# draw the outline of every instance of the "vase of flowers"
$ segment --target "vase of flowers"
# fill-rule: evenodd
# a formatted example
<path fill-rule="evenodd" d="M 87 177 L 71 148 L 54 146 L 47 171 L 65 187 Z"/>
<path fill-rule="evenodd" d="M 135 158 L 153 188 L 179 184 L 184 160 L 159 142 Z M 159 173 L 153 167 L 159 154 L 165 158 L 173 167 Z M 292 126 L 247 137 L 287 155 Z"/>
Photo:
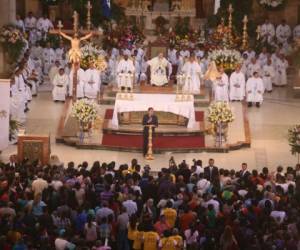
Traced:
<path fill-rule="evenodd" d="M 208 111 L 208 121 L 212 124 L 212 128 L 215 138 L 216 145 L 221 146 L 222 144 L 223 143 L 227 141 L 228 135 L 228 124 L 234 121 L 234 116 L 231 108 L 227 102 L 215 102 L 210 105 Z"/>
<path fill-rule="evenodd" d="M 79 123 L 79 129 L 80 127 L 79 136 L 80 142 L 83 142 L 84 138 L 84 133 L 86 132 L 90 132 L 93 123 L 97 117 L 97 113 L 98 106 L 94 101 L 86 99 L 82 99 L 77 101 L 73 104 L 72 110 L 72 114 L 71 115 L 77 119 Z"/>

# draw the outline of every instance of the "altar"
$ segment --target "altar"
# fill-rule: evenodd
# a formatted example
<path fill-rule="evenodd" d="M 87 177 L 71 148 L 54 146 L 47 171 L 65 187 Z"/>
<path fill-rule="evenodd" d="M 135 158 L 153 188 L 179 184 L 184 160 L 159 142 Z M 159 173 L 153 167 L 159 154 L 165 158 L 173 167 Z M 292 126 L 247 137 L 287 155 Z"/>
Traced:
<path fill-rule="evenodd" d="M 181 116 L 187 118 L 187 128 L 191 129 L 195 127 L 195 116 L 194 99 L 192 95 L 190 100 L 184 101 L 176 101 L 176 94 L 133 94 L 133 100 L 116 99 L 113 114 L 112 120 L 112 124 L 115 128 L 119 128 L 119 114 L 122 113 L 136 112 L 147 111 L 149 107 L 153 107 L 156 112 L 163 112 L 170 113 Z M 143 122 L 141 118 L 140 123 Z"/>

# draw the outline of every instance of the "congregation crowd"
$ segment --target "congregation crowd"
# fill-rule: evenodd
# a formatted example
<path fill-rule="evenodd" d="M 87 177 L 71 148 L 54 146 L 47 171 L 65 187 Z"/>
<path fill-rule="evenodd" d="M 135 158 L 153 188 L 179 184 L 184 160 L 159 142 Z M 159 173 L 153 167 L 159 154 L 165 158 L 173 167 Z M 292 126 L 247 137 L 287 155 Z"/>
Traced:
<path fill-rule="evenodd" d="M 4 250 L 51 249 L 61 250 L 72 249 L 90 249 L 101 250 L 116 249 L 121 250 L 132 249 L 139 250 L 212 249 L 233 250 L 239 249 L 248 250 L 272 249 L 281 250 L 296 250 L 300 248 L 299 194 L 300 166 L 284 168 L 280 166 L 272 173 L 265 167 L 261 170 L 248 170 L 246 162 L 241 165 L 241 169 L 236 171 L 217 167 L 211 158 L 204 168 L 201 160 L 194 160 L 190 166 L 184 161 L 177 165 L 173 156 L 169 162 L 169 166 L 158 172 L 152 172 L 150 166 L 141 167 L 136 159 L 132 160 L 131 164 L 101 163 L 97 161 L 90 167 L 86 161 L 77 166 L 71 161 L 65 167 L 56 156 L 52 156 L 49 164 L 44 166 L 37 162 L 31 164 L 25 160 L 20 165 L 12 155 L 9 163 L 0 167 L 0 248 Z"/>

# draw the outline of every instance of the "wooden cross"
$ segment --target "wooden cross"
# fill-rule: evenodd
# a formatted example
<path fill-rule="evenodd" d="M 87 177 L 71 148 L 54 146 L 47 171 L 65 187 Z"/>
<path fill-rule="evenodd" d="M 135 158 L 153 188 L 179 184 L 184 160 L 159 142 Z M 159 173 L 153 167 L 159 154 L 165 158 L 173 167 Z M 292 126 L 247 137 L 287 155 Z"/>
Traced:
<path fill-rule="evenodd" d="M 91 30 L 91 12 L 92 6 L 89 0 L 86 7 L 87 9 L 87 30 Z"/>
<path fill-rule="evenodd" d="M 74 35 L 77 35 L 78 37 L 78 33 L 79 19 L 78 14 L 75 10 L 74 12 L 73 17 L 73 25 Z"/>

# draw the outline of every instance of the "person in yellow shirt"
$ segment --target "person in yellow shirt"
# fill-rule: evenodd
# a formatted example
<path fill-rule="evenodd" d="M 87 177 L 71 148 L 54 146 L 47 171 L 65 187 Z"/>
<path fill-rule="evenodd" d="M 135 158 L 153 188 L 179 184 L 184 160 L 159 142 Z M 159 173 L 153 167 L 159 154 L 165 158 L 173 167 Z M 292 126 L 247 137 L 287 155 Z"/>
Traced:
<path fill-rule="evenodd" d="M 137 228 L 138 227 L 137 218 L 137 217 L 133 215 L 130 219 L 130 220 L 128 224 L 128 238 L 130 249 L 134 249 L 133 248 L 134 241 L 136 237 L 136 233 L 138 232 Z"/>
<path fill-rule="evenodd" d="M 150 225 L 148 229 L 146 231 L 143 236 L 144 247 L 143 250 L 158 250 L 158 244 L 160 239 L 158 233 L 154 230 L 153 226 Z"/>
<path fill-rule="evenodd" d="M 176 248 L 175 248 L 176 250 L 183 249 L 183 240 L 182 236 L 179 235 L 179 230 L 176 228 L 174 228 L 172 234 L 173 234 L 170 238 L 176 241 Z"/>
<path fill-rule="evenodd" d="M 163 209 L 161 214 L 165 215 L 166 220 L 168 224 L 169 224 L 171 228 L 174 228 L 177 216 L 177 214 L 176 210 L 172 208 L 172 202 L 170 201 L 168 201 L 166 205 L 167 208 Z"/>
<path fill-rule="evenodd" d="M 162 238 L 161 239 L 159 243 L 160 250 L 176 250 L 177 244 L 176 240 L 171 237 L 171 231 L 167 230 L 164 233 L 164 237 Z"/>
<path fill-rule="evenodd" d="M 144 232 L 140 230 L 139 231 L 139 227 L 138 230 L 135 232 L 134 237 L 133 245 L 132 249 L 137 250 L 142 250 L 143 242 L 143 240 Z"/>

